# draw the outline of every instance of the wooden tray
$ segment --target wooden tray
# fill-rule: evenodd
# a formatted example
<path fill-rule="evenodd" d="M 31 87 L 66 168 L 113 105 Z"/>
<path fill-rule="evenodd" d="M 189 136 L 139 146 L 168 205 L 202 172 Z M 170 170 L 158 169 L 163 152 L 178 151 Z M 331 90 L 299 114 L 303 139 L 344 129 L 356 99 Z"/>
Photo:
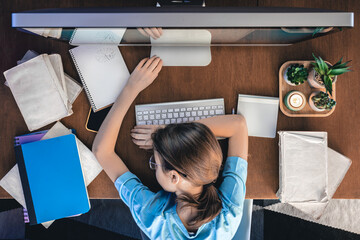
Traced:
<path fill-rule="evenodd" d="M 331 110 L 327 110 L 320 112 L 315 111 L 310 107 L 308 102 L 310 94 L 315 91 L 324 91 L 325 93 L 325 88 L 316 89 L 310 87 L 307 81 L 300 85 L 296 86 L 292 86 L 287 83 L 283 77 L 284 72 L 289 65 L 297 63 L 301 65 L 303 63 L 304 67 L 310 69 L 311 68 L 310 63 L 313 61 L 287 61 L 280 67 L 279 74 L 279 91 L 280 109 L 286 116 L 291 117 L 326 117 L 330 115 L 334 112 L 336 105 Z M 287 108 L 284 103 L 284 98 L 287 93 L 292 90 L 296 90 L 301 92 L 305 95 L 306 101 L 306 105 L 302 110 L 298 111 L 292 111 Z M 335 82 L 332 87 L 333 88 L 332 95 L 332 99 L 336 100 L 336 95 Z"/>

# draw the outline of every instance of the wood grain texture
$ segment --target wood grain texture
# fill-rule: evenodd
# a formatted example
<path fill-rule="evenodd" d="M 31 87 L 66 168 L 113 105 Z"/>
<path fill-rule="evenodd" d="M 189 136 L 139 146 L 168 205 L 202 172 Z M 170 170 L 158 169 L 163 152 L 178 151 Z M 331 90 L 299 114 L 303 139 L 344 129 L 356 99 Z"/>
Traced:
<path fill-rule="evenodd" d="M 335 62 L 343 55 L 345 60 L 353 59 L 351 64 L 354 71 L 340 76 L 337 82 L 337 110 L 328 118 L 288 118 L 279 111 L 278 130 L 321 131 L 328 131 L 329 147 L 351 158 L 353 162 L 348 173 L 334 196 L 338 198 L 360 198 L 360 177 L 358 173 L 360 169 L 360 123 L 359 119 L 360 113 L 360 85 L 359 60 L 360 46 L 358 42 L 360 35 L 358 19 L 360 12 L 360 3 L 355 0 L 323 0 L 313 1 L 267 0 L 249 1 L 208 1 L 208 6 L 248 6 L 309 7 L 342 10 L 355 12 L 355 28 L 327 36 L 286 47 L 212 47 L 212 63 L 206 67 L 164 67 L 157 79 L 152 85 L 139 94 L 127 113 L 119 135 L 116 150 L 132 172 L 154 191 L 159 190 L 154 174 L 149 168 L 147 163 L 150 153 L 140 150 L 131 142 L 130 130 L 135 124 L 134 104 L 213 98 L 223 97 L 225 101 L 226 113 L 230 113 L 232 108 L 236 106 L 238 93 L 271 96 L 279 96 L 278 73 L 280 67 L 284 62 L 295 59 L 304 60 L 312 59 L 312 52 L 323 57 L 330 62 Z M 59 53 L 62 57 L 65 71 L 75 79 L 80 80 L 67 52 L 71 47 L 66 43 L 23 33 L 11 28 L 11 13 L 28 10 L 45 8 L 66 7 L 108 7 L 153 6 L 155 1 L 121 1 L 117 0 L 89 1 L 81 0 L 46 1 L 4 0 L 0 2 L 1 15 L 0 20 L 1 29 L 0 40 L 0 67 L 2 72 L 16 65 L 16 61 L 20 59 L 29 48 L 40 53 Z M 278 188 L 278 137 L 271 139 L 249 137 L 249 164 L 247 186 L 247 198 L 262 199 L 276 198 L 275 193 Z M 3 85 L 5 78 L 0 76 L 0 179 L 15 165 L 15 159 L 12 140 L 14 136 L 29 133 L 9 89 Z M 78 138 L 90 148 L 96 133 L 85 131 L 85 123 L 90 105 L 83 91 L 73 105 L 74 114 L 61 120 L 65 126 L 76 129 Z M 118 194 L 109 178 L 102 172 L 88 187 L 90 198 L 119 198 Z M 120 47 L 121 52 L 130 71 L 132 71 L 140 59 L 149 55 L 150 47 Z M 0 187 L 0 198 L 8 198 L 8 194 Z"/>

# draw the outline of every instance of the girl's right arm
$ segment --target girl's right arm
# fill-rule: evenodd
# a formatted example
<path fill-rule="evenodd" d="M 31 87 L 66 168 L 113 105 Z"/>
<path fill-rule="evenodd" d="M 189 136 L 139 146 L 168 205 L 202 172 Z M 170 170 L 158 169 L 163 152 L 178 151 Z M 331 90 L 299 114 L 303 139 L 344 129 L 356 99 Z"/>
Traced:
<path fill-rule="evenodd" d="M 248 150 L 248 134 L 246 122 L 245 118 L 241 115 L 224 115 L 198 120 L 197 122 L 203 123 L 205 125 L 210 128 L 216 137 L 222 137 L 229 138 L 228 156 L 237 156 L 247 160 Z M 152 125 L 141 125 L 139 126 L 135 126 L 132 130 L 131 136 L 133 137 L 133 142 L 143 149 L 151 149 L 152 145 L 151 134 L 158 128 L 164 126 Z"/>
<path fill-rule="evenodd" d="M 245 160 L 247 160 L 248 152 L 248 132 L 245 118 L 241 115 L 223 115 L 204 119 L 197 121 L 205 125 L 210 128 L 216 137 L 220 137 L 229 138 L 228 149 L 228 156 L 235 156 L 240 157 Z"/>

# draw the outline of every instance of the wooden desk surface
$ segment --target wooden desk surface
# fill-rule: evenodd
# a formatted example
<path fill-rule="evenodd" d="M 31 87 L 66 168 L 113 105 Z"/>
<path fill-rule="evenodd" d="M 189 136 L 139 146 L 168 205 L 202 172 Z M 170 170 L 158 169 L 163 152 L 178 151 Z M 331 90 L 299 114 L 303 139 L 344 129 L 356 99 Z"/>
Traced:
<path fill-rule="evenodd" d="M 355 0 L 330 1 L 326 0 L 318 1 L 307 0 L 301 1 L 264 0 L 254 1 L 250 0 L 235 4 L 231 1 L 220 2 L 208 1 L 208 6 L 271 6 L 321 8 L 355 12 L 355 29 L 348 30 L 286 47 L 212 47 L 212 63 L 206 67 L 164 67 L 155 82 L 138 96 L 126 115 L 117 144 L 116 149 L 131 171 L 153 190 L 160 190 L 155 178 L 147 163 L 150 154 L 140 150 L 131 142 L 130 130 L 135 124 L 134 104 L 213 98 L 223 97 L 225 101 L 226 113 L 230 113 L 232 108 L 236 107 L 237 93 L 271 96 L 279 96 L 278 87 L 278 71 L 282 63 L 291 60 L 305 60 L 312 59 L 312 52 L 333 63 L 343 56 L 345 60 L 353 59 L 351 63 L 353 71 L 340 76 L 337 83 L 337 106 L 335 112 L 327 118 L 290 118 L 279 112 L 277 130 L 322 131 L 328 131 L 328 146 L 352 159 L 351 167 L 336 193 L 335 198 L 360 198 L 360 119 L 360 74 L 359 61 L 360 45 L 358 44 L 360 37 L 358 17 L 360 13 L 360 3 Z M 58 1 L 58 4 L 46 1 L 17 1 L 5 0 L 0 3 L 2 11 L 0 25 L 3 30 L 0 36 L 0 66 L 2 72 L 16 65 L 29 48 L 40 53 L 58 53 L 62 56 L 65 72 L 79 81 L 75 68 L 71 63 L 68 51 L 71 47 L 66 43 L 47 39 L 19 32 L 11 28 L 11 13 L 34 9 L 60 7 L 95 7 L 100 6 L 98 1 L 92 0 L 78 5 L 71 1 Z M 270 139 L 249 137 L 249 164 L 247 186 L 247 198 L 262 199 L 276 198 L 275 194 L 278 188 L 278 138 Z M 5 78 L 1 74 L 0 84 L 0 179 L 16 164 L 13 148 L 13 136 L 29 133 L 9 88 L 3 85 Z M 89 108 L 89 104 L 83 91 L 73 105 L 74 114 L 61 122 L 68 127 L 76 129 L 78 138 L 91 148 L 95 134 L 87 131 L 84 126 Z M 118 193 L 109 179 L 103 171 L 88 187 L 90 198 L 119 198 Z M 140 59 L 149 55 L 150 49 L 146 47 L 120 47 L 121 52 L 130 71 L 132 71 Z M 150 6 L 154 4 L 144 1 L 117 1 L 101 1 L 101 6 Z M 10 198 L 9 194 L 0 187 L 0 198 Z M 49 129 L 51 125 L 42 129 Z"/>

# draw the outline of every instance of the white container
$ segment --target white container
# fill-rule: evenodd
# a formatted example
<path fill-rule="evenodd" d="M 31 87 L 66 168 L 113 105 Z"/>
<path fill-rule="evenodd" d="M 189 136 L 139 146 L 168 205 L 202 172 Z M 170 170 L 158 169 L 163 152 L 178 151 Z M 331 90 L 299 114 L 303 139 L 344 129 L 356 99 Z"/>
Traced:
<path fill-rule="evenodd" d="M 319 91 L 315 91 L 317 92 L 312 92 L 309 97 L 309 100 L 308 101 L 310 106 L 314 111 L 321 112 L 325 111 L 327 109 L 320 109 L 316 107 L 312 99 L 312 97 L 318 94 L 319 93 L 321 92 Z"/>

